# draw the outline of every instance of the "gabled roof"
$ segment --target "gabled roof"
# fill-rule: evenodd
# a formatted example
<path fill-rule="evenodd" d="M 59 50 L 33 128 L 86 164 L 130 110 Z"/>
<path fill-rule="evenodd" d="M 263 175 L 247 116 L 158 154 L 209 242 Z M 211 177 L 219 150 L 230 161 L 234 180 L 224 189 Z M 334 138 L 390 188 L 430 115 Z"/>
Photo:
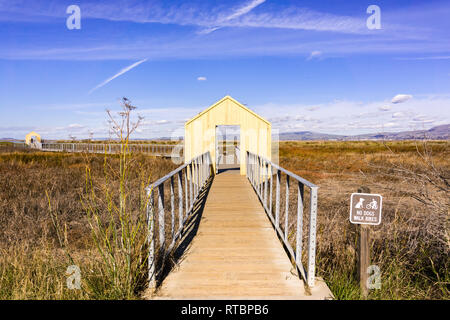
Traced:
<path fill-rule="evenodd" d="M 260 116 L 230 96 L 228 95 L 227 95 L 221 99 L 203 111 L 198 114 L 194 117 L 186 122 L 185 127 L 187 125 L 196 119 L 200 117 L 211 110 L 212 109 L 216 107 L 223 102 L 227 100 L 229 100 L 233 102 L 238 106 L 242 108 L 262 121 L 268 124 L 269 125 L 271 125 L 270 122 Z"/>
<path fill-rule="evenodd" d="M 26 136 L 31 136 L 32 135 L 37 136 L 41 136 L 39 134 L 34 131 L 29 132 Z"/>

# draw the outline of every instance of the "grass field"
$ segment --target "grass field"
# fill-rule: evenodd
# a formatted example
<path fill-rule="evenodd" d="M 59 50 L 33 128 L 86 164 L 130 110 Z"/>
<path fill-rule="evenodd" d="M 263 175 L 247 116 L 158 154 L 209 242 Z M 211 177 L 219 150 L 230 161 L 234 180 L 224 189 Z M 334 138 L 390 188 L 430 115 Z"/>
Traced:
<path fill-rule="evenodd" d="M 393 142 L 359 141 L 355 142 L 280 142 L 280 165 L 319 185 L 319 194 L 318 249 L 317 254 L 318 272 L 327 282 L 336 297 L 340 299 L 361 299 L 356 268 L 357 228 L 349 222 L 350 195 L 362 186 L 370 187 L 371 192 L 383 195 L 383 212 L 382 223 L 378 226 L 371 226 L 371 263 L 378 266 L 381 272 L 381 290 L 370 290 L 369 299 L 449 299 L 449 251 L 450 247 L 449 232 L 449 188 L 448 181 L 450 174 L 449 151 L 449 141 L 433 141 L 424 143 L 415 141 Z"/>
<path fill-rule="evenodd" d="M 326 280 L 337 299 L 361 299 L 356 276 L 356 227 L 348 222 L 350 194 L 362 186 L 368 186 L 373 193 L 380 193 L 384 196 L 382 225 L 372 227 L 372 263 L 380 267 L 382 289 L 370 291 L 369 299 L 449 299 L 449 197 L 448 193 L 449 163 L 449 141 L 431 142 L 390 142 L 386 144 L 372 141 L 348 142 L 288 142 L 280 142 L 280 165 L 319 185 L 317 273 Z M 133 296 L 124 296 L 111 289 L 115 284 L 105 281 L 104 263 L 95 247 L 85 205 L 87 188 L 91 181 L 98 194 L 105 196 L 105 190 L 119 190 L 118 177 L 104 172 L 116 172 L 120 164 L 118 156 L 108 156 L 106 163 L 103 155 L 91 155 L 35 152 L 30 150 L 13 148 L 3 143 L 0 147 L 0 251 L 0 299 L 45 299 L 140 298 L 138 289 Z M 127 179 L 129 211 L 141 215 L 142 187 L 167 173 L 176 167 L 170 160 L 135 155 Z M 66 286 L 66 268 L 75 260 L 87 282 L 83 290 L 69 290 Z M 108 202 L 99 197 L 96 206 L 99 211 L 108 212 Z M 85 179 L 90 172 L 92 179 Z"/>
<path fill-rule="evenodd" d="M 118 173 L 120 164 L 118 155 L 108 156 L 106 163 L 104 155 L 93 155 L 35 152 L 28 149 L 18 150 L 9 146 L 0 147 L 0 229 L 0 299 L 110 299 L 133 298 L 114 291 L 114 284 L 105 282 L 105 264 L 100 255 L 92 236 L 94 230 L 90 227 L 87 206 L 92 204 L 89 199 L 91 192 L 87 190 L 91 183 L 100 196 L 96 196 L 95 203 L 96 209 L 106 215 L 111 211 L 111 203 L 118 199 L 119 181 Z M 145 186 L 176 167 L 170 160 L 140 155 L 132 157 L 132 164 L 126 178 L 129 212 L 134 216 L 146 214 L 142 211 L 143 190 Z M 79 265 L 84 278 L 88 276 L 86 290 L 69 290 L 66 286 L 66 268 L 73 264 Z M 108 202 L 105 190 L 113 190 L 109 197 L 116 200 Z M 89 174 L 93 179 L 86 179 Z"/>

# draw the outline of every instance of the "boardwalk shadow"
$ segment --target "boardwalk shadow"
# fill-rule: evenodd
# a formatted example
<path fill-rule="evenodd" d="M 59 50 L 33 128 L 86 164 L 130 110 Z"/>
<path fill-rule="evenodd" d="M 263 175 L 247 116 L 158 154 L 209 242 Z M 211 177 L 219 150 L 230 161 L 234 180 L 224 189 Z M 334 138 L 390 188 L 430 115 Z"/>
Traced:
<path fill-rule="evenodd" d="M 200 192 L 198 200 L 194 204 L 193 212 L 187 220 L 182 234 L 180 239 L 162 267 L 162 268 L 156 278 L 156 286 L 159 287 L 171 271 L 184 260 L 188 251 L 189 247 L 198 231 L 203 212 L 209 191 L 211 187 L 214 178 L 212 176 L 207 182 L 205 188 Z"/>
<path fill-rule="evenodd" d="M 238 164 L 235 164 L 231 165 L 220 165 L 218 168 L 218 174 L 225 172 L 230 171 L 229 173 L 235 173 L 235 171 L 240 171 L 240 165 Z"/>

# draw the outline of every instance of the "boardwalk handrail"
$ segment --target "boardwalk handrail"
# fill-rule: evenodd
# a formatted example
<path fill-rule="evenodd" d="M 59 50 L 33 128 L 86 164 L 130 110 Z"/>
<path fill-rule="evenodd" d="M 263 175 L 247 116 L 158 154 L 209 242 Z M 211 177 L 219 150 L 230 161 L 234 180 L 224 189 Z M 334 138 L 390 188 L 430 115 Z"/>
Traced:
<path fill-rule="evenodd" d="M 315 282 L 315 264 L 316 242 L 317 204 L 318 190 L 318 186 L 295 174 L 281 167 L 267 159 L 254 153 L 247 151 L 246 155 L 247 173 L 247 177 L 253 187 L 259 198 L 276 231 L 284 244 L 299 270 L 301 275 L 309 287 L 313 287 Z M 308 251 L 307 257 L 308 268 L 307 273 L 302 263 L 303 231 L 304 187 L 309 187 L 310 196 L 309 203 L 309 218 Z M 289 230 L 291 226 L 289 225 L 290 179 L 297 181 L 297 200 L 295 233 L 295 253 L 289 240 Z M 282 182 L 281 177 L 281 173 L 286 174 L 285 193 L 284 227 L 280 225 L 280 207 L 281 203 L 280 194 L 281 186 Z M 276 178 L 275 211 L 274 213 L 272 192 L 274 174 Z"/>
<path fill-rule="evenodd" d="M 48 143 L 44 142 L 41 149 L 44 151 L 86 152 L 91 153 L 106 153 L 110 154 L 119 153 L 121 148 L 122 144 L 118 143 Z M 148 153 L 151 154 L 169 156 L 173 153 L 174 149 L 180 150 L 180 146 L 176 145 L 166 144 L 143 144 L 131 143 L 127 145 L 129 151 L 132 152 Z"/>
<path fill-rule="evenodd" d="M 148 197 L 147 209 L 148 239 L 147 237 L 149 251 L 148 262 L 148 279 L 150 286 L 154 288 L 157 274 L 163 267 L 165 260 L 174 248 L 177 241 L 182 235 L 186 223 L 194 211 L 194 206 L 196 202 L 200 197 L 201 193 L 206 186 L 213 173 L 211 157 L 209 151 L 192 159 L 188 162 L 151 184 L 146 188 Z M 165 203 L 164 190 L 165 181 L 169 183 L 170 196 L 170 203 Z M 170 210 L 170 222 L 171 230 L 166 230 L 166 208 Z M 157 270 L 156 261 L 158 255 L 161 259 L 162 266 Z M 175 193 L 174 176 L 177 180 L 176 191 Z M 157 208 L 155 208 L 154 194 L 157 199 Z M 158 250 L 155 250 L 155 244 L 158 239 Z M 178 216 L 177 218 L 174 211 L 178 211 Z M 165 240 L 169 237 L 169 241 Z M 178 225 L 177 231 L 176 224 Z"/>
<path fill-rule="evenodd" d="M 221 163 L 222 159 L 224 158 L 224 152 L 227 148 L 226 147 L 232 146 L 234 159 L 232 163 L 227 163 L 227 157 L 225 157 L 225 163 L 221 164 L 235 164 L 235 159 L 238 165 L 240 162 L 240 149 L 239 145 L 231 144 L 221 144 L 222 148 L 220 151 L 218 146 L 216 150 L 217 154 L 217 161 L 216 172 L 218 172 L 218 167 Z M 229 150 L 232 148 L 227 149 Z"/>

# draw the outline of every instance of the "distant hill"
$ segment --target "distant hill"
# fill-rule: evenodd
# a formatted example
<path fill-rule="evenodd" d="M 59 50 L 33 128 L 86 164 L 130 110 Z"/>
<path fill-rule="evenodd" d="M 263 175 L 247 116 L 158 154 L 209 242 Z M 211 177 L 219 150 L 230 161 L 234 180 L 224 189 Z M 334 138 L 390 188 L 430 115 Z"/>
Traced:
<path fill-rule="evenodd" d="M 401 132 L 376 133 L 356 135 L 339 135 L 320 133 L 308 131 L 290 132 L 279 134 L 279 139 L 282 140 L 384 140 L 382 139 L 391 140 L 400 140 L 421 139 L 444 140 L 450 139 L 450 124 L 447 124 L 434 127 L 428 130 L 403 131 Z"/>
<path fill-rule="evenodd" d="M 450 140 L 450 124 L 446 124 L 444 125 L 437 126 L 427 130 L 421 130 L 383 133 L 376 133 L 356 135 L 340 135 L 321 133 L 309 131 L 287 132 L 279 134 L 279 140 L 384 140 L 382 139 L 391 140 L 405 140 L 420 139 L 443 140 Z M 145 139 L 143 138 L 130 139 L 133 140 L 151 140 L 155 141 L 160 140 L 174 140 L 170 137 L 162 137 L 158 138 Z M 0 141 L 17 142 L 24 142 L 24 140 L 9 138 L 0 138 Z M 97 138 L 96 140 L 108 140 L 108 138 Z M 179 141 L 183 141 L 183 137 L 179 137 Z M 230 139 L 232 138 L 228 137 L 226 138 Z"/>
<path fill-rule="evenodd" d="M 15 142 L 17 143 L 24 142 L 24 140 L 17 139 L 13 138 L 0 138 L 0 141 L 3 142 Z"/>

